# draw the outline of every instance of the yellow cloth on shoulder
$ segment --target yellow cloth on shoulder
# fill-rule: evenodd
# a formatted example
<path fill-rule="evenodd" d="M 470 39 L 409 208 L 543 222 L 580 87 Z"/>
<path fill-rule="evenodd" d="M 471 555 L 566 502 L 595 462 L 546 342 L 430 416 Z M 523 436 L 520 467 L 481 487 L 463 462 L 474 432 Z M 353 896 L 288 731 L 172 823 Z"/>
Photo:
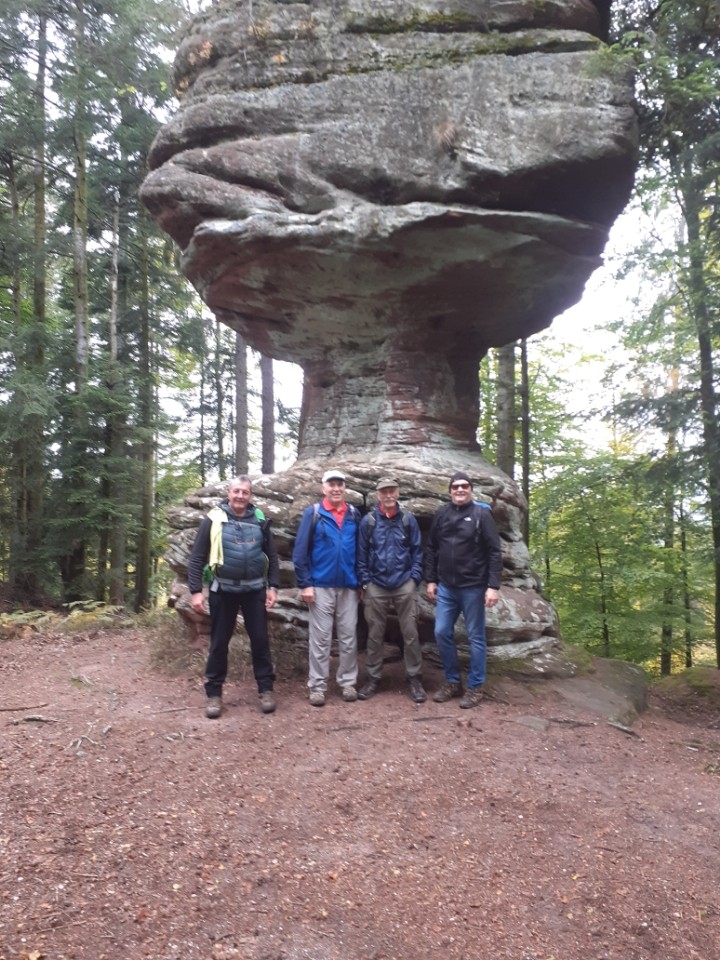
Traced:
<path fill-rule="evenodd" d="M 212 573 L 223 563 L 222 530 L 222 524 L 228 522 L 228 517 L 225 511 L 219 507 L 215 507 L 208 512 L 208 517 L 211 521 L 210 540 L 210 548 L 208 564 Z"/>

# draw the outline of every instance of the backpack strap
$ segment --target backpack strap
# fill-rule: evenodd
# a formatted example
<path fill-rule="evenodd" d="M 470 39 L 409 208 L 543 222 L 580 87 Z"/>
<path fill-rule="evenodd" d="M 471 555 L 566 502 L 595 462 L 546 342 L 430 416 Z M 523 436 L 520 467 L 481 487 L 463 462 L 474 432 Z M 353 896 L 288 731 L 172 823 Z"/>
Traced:
<path fill-rule="evenodd" d="M 473 512 L 475 519 L 475 539 L 477 544 L 479 542 L 480 532 L 481 517 L 483 509 L 490 510 L 492 509 L 490 505 L 481 501 L 473 501 Z"/>
<path fill-rule="evenodd" d="M 399 507 L 398 508 L 401 515 L 401 519 L 404 530 L 406 540 L 409 540 L 410 514 L 405 510 Z M 367 516 L 368 520 L 366 520 L 371 531 L 376 527 L 376 519 L 375 512 L 373 509 Z"/>
<path fill-rule="evenodd" d="M 312 520 L 309 541 L 309 549 L 311 550 L 313 544 L 315 529 L 320 519 L 320 502 L 314 502 L 313 507 Z M 347 505 L 349 514 L 358 526 L 361 518 L 358 509 L 353 505 L 349 503 Z"/>

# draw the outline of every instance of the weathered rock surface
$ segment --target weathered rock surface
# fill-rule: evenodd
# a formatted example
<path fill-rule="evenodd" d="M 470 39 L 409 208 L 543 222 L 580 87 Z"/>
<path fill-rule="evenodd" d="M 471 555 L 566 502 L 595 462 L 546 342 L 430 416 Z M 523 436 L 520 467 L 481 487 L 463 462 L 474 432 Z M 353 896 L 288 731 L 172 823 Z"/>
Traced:
<path fill-rule="evenodd" d="M 184 94 L 181 109 L 156 139 L 142 196 L 158 221 L 183 248 L 183 269 L 215 312 L 265 354 L 303 364 L 306 386 L 300 455 L 336 456 L 345 448 L 429 444 L 467 448 L 477 424 L 477 363 L 487 349 L 537 332 L 580 296 L 588 276 L 598 265 L 611 223 L 627 199 L 634 170 L 635 124 L 631 76 L 599 42 L 600 16 L 590 0 L 491 2 L 334 2 L 255 2 L 215 5 L 193 23 L 177 55 L 175 84 Z"/>
<path fill-rule="evenodd" d="M 190 25 L 177 56 L 174 79 L 183 104 L 153 145 L 143 202 L 182 249 L 182 268 L 215 313 L 266 355 L 302 364 L 305 382 L 298 464 L 258 488 L 276 522 L 286 562 L 301 508 L 319 495 L 318 478 L 329 461 L 347 471 L 353 498 L 364 499 L 380 474 L 398 473 L 407 502 L 425 524 L 445 493 L 448 474 L 461 467 L 477 479 L 477 492 L 492 501 L 506 550 L 503 601 L 489 619 L 490 643 L 530 652 L 556 640 L 555 612 L 540 596 L 520 534 L 524 503 L 515 485 L 481 458 L 474 443 L 478 416 L 478 363 L 487 350 L 541 330 L 577 299 L 600 259 L 609 227 L 629 196 L 636 157 L 632 77 L 600 41 L 607 28 L 608 0 L 388 0 L 381 5 L 362 0 L 217 2 Z M 180 528 L 169 558 L 180 574 L 193 529 L 182 511 L 172 518 Z M 289 595 L 275 616 L 275 628 L 302 632 L 305 613 Z M 422 611 L 427 634 L 433 613 Z"/>

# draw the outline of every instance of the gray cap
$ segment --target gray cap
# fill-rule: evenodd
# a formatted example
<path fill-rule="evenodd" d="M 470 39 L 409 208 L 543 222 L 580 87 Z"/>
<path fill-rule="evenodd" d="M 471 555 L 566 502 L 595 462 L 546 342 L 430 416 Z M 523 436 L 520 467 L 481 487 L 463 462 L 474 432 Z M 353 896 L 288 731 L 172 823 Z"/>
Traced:
<path fill-rule="evenodd" d="M 344 474 L 340 470 L 336 469 L 330 469 L 323 474 L 322 479 L 322 483 L 324 483 L 334 479 L 339 480 L 345 482 L 346 478 Z"/>
<path fill-rule="evenodd" d="M 399 483 L 396 479 L 388 477 L 384 477 L 379 479 L 376 485 L 376 490 L 380 490 L 384 488 L 395 487 L 399 487 Z"/>

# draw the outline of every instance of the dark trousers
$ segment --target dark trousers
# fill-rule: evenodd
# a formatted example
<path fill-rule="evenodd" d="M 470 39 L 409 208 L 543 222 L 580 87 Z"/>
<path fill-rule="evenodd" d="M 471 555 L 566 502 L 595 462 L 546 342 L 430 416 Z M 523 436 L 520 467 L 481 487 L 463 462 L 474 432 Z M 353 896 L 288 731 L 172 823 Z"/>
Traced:
<path fill-rule="evenodd" d="M 240 593 L 231 593 L 220 590 L 209 593 L 209 604 L 211 623 L 210 648 L 205 670 L 205 692 L 208 697 L 221 695 L 228 668 L 228 646 L 235 629 L 238 612 L 242 612 L 245 628 L 250 640 L 253 670 L 259 693 L 273 689 L 274 674 L 267 631 L 267 624 L 265 604 L 267 591 L 263 589 Z"/>

